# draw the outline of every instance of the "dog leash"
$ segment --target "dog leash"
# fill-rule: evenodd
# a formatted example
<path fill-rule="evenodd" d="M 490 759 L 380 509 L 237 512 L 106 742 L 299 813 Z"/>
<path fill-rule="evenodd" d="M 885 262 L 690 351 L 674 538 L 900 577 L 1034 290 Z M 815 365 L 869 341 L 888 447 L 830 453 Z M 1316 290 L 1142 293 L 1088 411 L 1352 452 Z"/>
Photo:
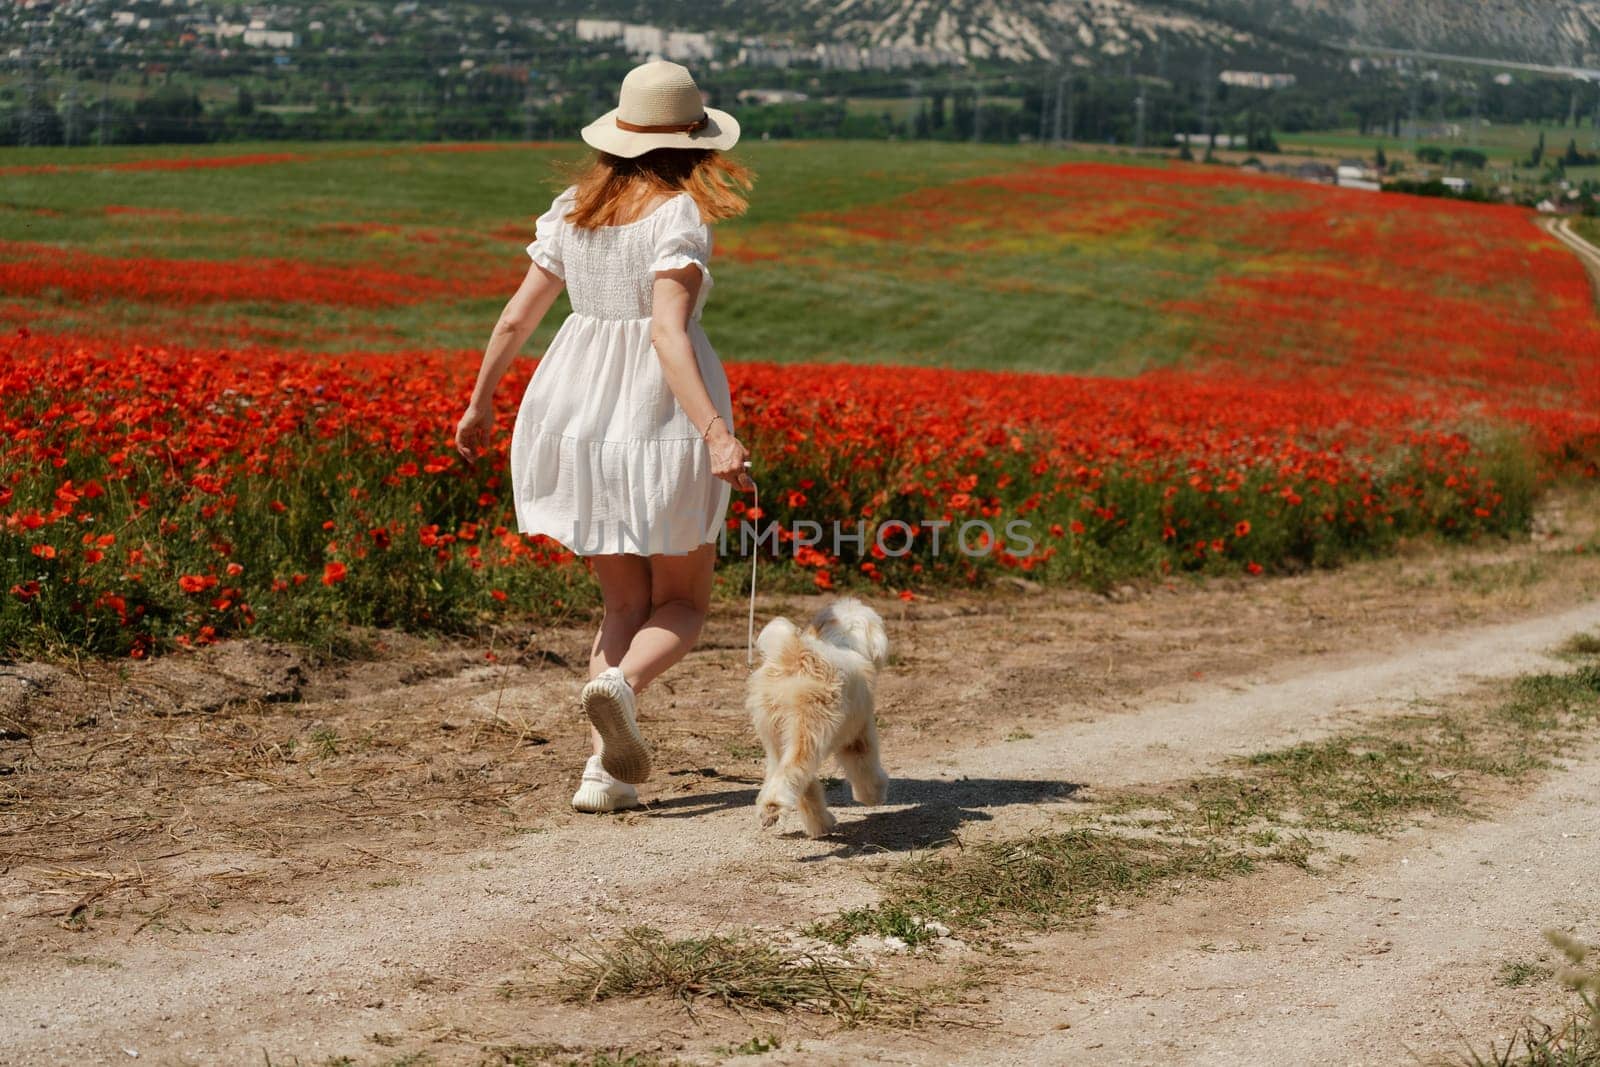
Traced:
<path fill-rule="evenodd" d="M 752 552 L 747 639 L 747 667 L 753 666 L 753 652 L 756 593 L 756 573 L 760 540 L 758 536 L 756 545 Z M 751 476 L 753 507 L 759 514 L 759 488 Z M 747 474 L 752 465 L 748 460 L 743 463 Z"/>

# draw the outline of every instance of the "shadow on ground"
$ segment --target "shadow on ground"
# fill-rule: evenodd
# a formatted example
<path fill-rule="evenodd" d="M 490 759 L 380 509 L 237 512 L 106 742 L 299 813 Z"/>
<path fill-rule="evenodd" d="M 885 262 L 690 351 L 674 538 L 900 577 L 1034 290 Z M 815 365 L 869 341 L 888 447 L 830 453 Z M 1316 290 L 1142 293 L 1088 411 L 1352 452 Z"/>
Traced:
<path fill-rule="evenodd" d="M 873 851 L 896 852 L 930 847 L 949 841 L 964 824 L 993 819 L 986 809 L 1070 800 L 1084 787 L 1077 783 L 1049 780 L 1024 780 L 962 777 L 953 780 L 892 778 L 889 806 L 865 810 L 850 801 L 848 784 L 840 782 L 828 788 L 828 803 L 840 818 L 840 826 L 826 841 L 841 843 L 838 849 L 804 858 L 806 862 Z M 743 778 L 731 781 L 751 782 L 752 787 L 675 797 L 651 803 L 645 812 L 655 818 L 691 818 L 754 805 L 758 783 Z M 750 830 L 757 833 L 752 809 Z M 793 829 L 785 836 L 799 836 Z"/>

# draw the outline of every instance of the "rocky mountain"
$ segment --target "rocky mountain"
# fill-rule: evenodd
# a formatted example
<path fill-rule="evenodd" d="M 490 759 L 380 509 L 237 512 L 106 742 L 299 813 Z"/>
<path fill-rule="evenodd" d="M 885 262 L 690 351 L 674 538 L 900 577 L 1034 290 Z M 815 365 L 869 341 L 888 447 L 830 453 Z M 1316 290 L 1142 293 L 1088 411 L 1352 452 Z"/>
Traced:
<path fill-rule="evenodd" d="M 556 9 L 698 28 L 743 32 L 792 33 L 809 40 L 832 38 L 863 44 L 932 47 L 978 59 L 1029 61 L 1079 55 L 1114 56 L 1188 44 L 1241 52 L 1321 44 L 1359 43 L 1510 59 L 1600 67 L 1600 0 L 580 0 L 541 0 Z"/>
<path fill-rule="evenodd" d="M 1153 3 L 1142 0 L 804 0 L 819 29 L 839 38 L 862 44 L 927 47 L 980 59 L 1028 61 L 1094 53 L 1111 57 L 1144 51 L 1162 40 L 1225 43 L 1249 41 L 1253 34 L 1224 17 L 1213 17 L 1201 5 Z"/>
<path fill-rule="evenodd" d="M 1342 40 L 1422 50 L 1600 67 L 1600 3 L 1595 0 L 1204 0 L 1218 14 L 1307 35 L 1329 36 Z"/>
<path fill-rule="evenodd" d="M 1159 0 L 804 0 L 820 28 L 860 43 L 917 45 L 962 53 L 974 58 L 1049 59 L 1077 51 L 1113 55 L 1142 50 L 1160 38 L 1242 43 L 1263 38 L 1377 45 L 1556 63 L 1592 63 L 1600 54 L 1600 0 L 1187 0 L 1178 3 Z"/>

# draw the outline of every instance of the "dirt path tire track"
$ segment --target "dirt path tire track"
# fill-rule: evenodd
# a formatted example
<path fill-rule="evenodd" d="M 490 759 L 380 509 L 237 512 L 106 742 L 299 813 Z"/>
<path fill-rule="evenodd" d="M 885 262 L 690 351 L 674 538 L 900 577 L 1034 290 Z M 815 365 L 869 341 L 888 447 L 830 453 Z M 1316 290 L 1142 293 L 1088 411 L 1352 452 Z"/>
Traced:
<path fill-rule="evenodd" d="M 1388 1065 L 1444 1050 L 1486 1052 L 1490 1040 L 1504 1047 L 1529 1008 L 1528 997 L 1492 991 L 1491 981 L 1503 962 L 1538 959 L 1545 949 L 1537 931 L 1546 925 L 1591 924 L 1600 907 L 1600 761 L 1591 750 L 1586 761 L 1550 778 L 1508 813 L 1490 822 L 1408 833 L 1352 875 L 1321 880 L 1309 899 L 1279 910 L 1263 899 L 1250 908 L 1214 908 L 1210 927 L 1173 951 L 1146 958 L 1118 975 L 1116 960 L 1096 959 L 1081 939 L 1071 949 L 1084 969 L 1115 974 L 1115 980 L 1066 994 L 1034 990 L 1026 999 L 1027 1011 L 1002 1020 L 996 1029 L 1032 1035 L 1008 1044 L 1007 1057 L 1034 1063 L 1074 1062 L 1098 1047 L 1117 1049 L 1119 1062 L 1147 1064 L 1326 1063 Z M 1221 952 L 1200 947 L 1230 941 L 1250 948 Z M 955 1062 L 992 1062 L 994 1049 Z M 1546 983 L 1531 996 L 1550 999 Z M 997 995 L 995 1003 L 1023 1001 Z"/>
<path fill-rule="evenodd" d="M 713 927 L 728 919 L 743 875 L 766 864 L 808 861 L 798 895 L 815 897 L 819 889 L 869 900 L 861 869 L 842 861 L 861 846 L 916 826 L 947 832 L 975 819 L 1010 832 L 1047 816 L 1070 782 L 1111 785 L 1165 780 L 1195 772 L 1223 758 L 1324 734 L 1353 717 L 1406 710 L 1407 701 L 1457 691 L 1471 678 L 1509 677 L 1550 665 L 1545 652 L 1570 635 L 1600 626 L 1600 602 L 1550 616 L 1442 635 L 1398 654 L 1321 657 L 1277 666 L 1268 678 L 1246 686 L 1194 685 L 1098 721 L 1072 723 L 1025 740 L 986 746 L 920 766 L 894 766 L 898 805 L 877 811 L 840 808 L 844 844 L 757 834 L 749 808 L 753 786 L 675 798 L 632 820 L 586 820 L 498 849 L 436 858 L 398 887 L 332 893 L 236 934 L 178 933 L 126 946 L 111 969 L 63 969 L 49 960 L 29 960 L 1 975 L 0 1046 L 15 1063 L 96 1062 L 134 1044 L 188 1062 L 232 1062 L 242 1047 L 315 1059 L 358 1044 L 374 1030 L 414 1025 L 431 1003 L 412 981 L 418 969 L 486 990 L 553 927 L 604 933 L 631 922 L 670 919 Z M 684 910 L 682 888 L 714 876 L 725 889 Z M 650 913 L 670 898 L 675 902 L 667 916 Z M 915 686 L 916 679 L 896 678 L 890 685 Z"/>

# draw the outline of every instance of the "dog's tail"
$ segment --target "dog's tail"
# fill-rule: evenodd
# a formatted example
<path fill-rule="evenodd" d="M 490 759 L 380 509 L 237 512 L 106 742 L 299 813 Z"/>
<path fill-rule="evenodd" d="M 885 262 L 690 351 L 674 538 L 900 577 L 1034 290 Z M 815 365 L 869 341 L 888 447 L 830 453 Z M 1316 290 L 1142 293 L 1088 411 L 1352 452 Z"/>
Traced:
<path fill-rule="evenodd" d="M 765 663 L 777 664 L 798 655 L 801 650 L 799 632 L 792 622 L 786 618 L 778 617 L 771 620 L 762 630 L 756 640 L 756 647 Z"/>
<path fill-rule="evenodd" d="M 806 633 L 798 629 L 787 618 L 778 617 L 768 623 L 757 639 L 757 647 L 761 654 L 763 666 L 785 676 L 803 676 L 815 679 L 827 679 L 831 674 L 831 669 L 826 659 L 807 644 Z"/>

